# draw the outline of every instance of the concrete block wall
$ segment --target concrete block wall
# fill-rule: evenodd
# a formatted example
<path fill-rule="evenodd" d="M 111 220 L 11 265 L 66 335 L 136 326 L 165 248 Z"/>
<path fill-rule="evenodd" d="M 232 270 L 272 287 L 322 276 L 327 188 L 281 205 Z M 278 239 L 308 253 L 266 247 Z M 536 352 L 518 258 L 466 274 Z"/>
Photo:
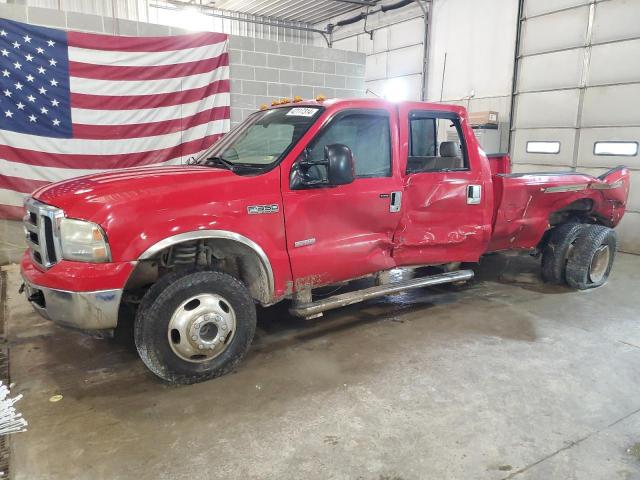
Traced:
<path fill-rule="evenodd" d="M 365 54 L 311 45 L 301 45 L 247 37 L 231 36 L 229 45 L 231 89 L 231 119 L 232 125 L 239 123 L 263 104 L 270 104 L 276 98 L 299 96 L 305 99 L 314 98 L 321 94 L 328 98 L 348 98 L 365 96 Z"/>
<path fill-rule="evenodd" d="M 153 36 L 176 35 L 188 32 L 184 29 L 158 24 L 79 12 L 73 11 L 64 11 L 52 8 L 45 8 L 38 6 L 29 6 L 22 4 L 5 4 L 0 0 L 0 17 L 12 20 L 55 28 L 95 33 L 132 36 Z"/>

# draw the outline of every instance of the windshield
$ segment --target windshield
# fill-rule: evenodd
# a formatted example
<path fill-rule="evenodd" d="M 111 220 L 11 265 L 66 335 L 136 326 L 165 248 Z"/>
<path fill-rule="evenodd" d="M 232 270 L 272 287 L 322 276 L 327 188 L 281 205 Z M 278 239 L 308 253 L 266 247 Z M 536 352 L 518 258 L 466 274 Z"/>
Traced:
<path fill-rule="evenodd" d="M 321 111 L 321 107 L 293 107 L 266 110 L 254 113 L 235 129 L 225 136 L 197 159 L 196 163 L 202 165 L 225 165 L 229 167 L 266 167 L 280 160 L 308 129 Z"/>

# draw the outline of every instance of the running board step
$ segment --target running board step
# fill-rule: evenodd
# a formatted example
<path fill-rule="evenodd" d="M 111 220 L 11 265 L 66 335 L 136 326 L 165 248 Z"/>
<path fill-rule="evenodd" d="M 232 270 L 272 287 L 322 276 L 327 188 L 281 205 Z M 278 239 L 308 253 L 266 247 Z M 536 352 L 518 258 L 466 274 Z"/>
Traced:
<path fill-rule="evenodd" d="M 330 310 L 365 301 L 371 299 L 412 289 L 442 284 L 469 280 L 473 278 L 474 274 L 473 270 L 461 270 L 450 272 L 398 282 L 391 283 L 337 295 L 313 302 L 297 304 L 291 307 L 289 311 L 292 315 L 309 319 L 321 316 L 324 311 Z"/>

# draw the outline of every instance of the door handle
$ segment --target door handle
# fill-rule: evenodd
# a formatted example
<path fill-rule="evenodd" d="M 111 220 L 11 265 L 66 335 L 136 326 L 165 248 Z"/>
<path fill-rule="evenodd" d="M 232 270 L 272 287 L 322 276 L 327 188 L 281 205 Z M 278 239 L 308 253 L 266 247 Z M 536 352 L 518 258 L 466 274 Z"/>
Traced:
<path fill-rule="evenodd" d="M 481 200 L 481 185 L 467 185 L 467 204 L 480 204 Z"/>
<path fill-rule="evenodd" d="M 393 191 L 395 192 L 391 192 L 391 196 L 390 207 L 389 211 L 392 213 L 399 212 L 401 208 L 402 200 L 402 192 L 400 191 Z"/>

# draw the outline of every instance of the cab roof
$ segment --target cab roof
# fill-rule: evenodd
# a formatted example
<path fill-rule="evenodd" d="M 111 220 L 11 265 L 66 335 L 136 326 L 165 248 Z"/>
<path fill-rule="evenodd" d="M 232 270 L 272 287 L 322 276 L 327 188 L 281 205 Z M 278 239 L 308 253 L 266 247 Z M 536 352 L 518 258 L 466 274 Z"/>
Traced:
<path fill-rule="evenodd" d="M 305 99 L 296 101 L 292 100 L 274 105 L 268 105 L 267 109 L 296 106 L 319 106 L 330 107 L 334 106 L 338 107 L 343 106 L 351 108 L 365 107 L 366 108 L 388 108 L 399 107 L 407 105 L 413 108 L 418 108 L 432 110 L 450 111 L 460 113 L 466 110 L 462 107 L 457 105 L 419 101 L 391 101 L 381 98 L 349 98 L 345 99 L 333 98 L 327 98 L 322 100 L 314 99 Z M 274 99 L 274 101 L 280 101 L 288 99 Z"/>

